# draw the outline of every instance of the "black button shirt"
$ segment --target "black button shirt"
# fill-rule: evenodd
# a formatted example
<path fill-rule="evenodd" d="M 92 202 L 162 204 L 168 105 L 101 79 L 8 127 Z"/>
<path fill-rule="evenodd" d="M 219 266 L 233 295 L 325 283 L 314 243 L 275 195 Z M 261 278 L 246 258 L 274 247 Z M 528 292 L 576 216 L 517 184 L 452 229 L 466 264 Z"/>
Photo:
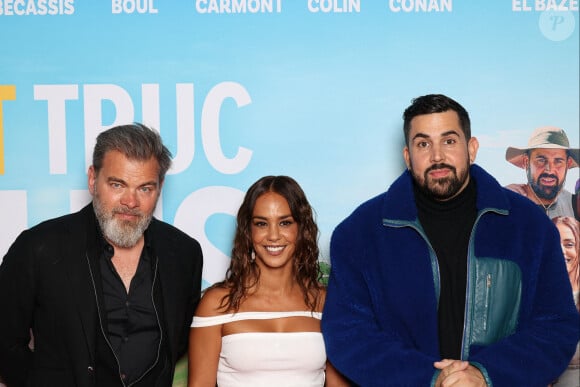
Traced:
<path fill-rule="evenodd" d="M 114 254 L 114 247 L 104 241 L 103 253 L 100 260 L 100 267 L 102 276 L 103 298 L 105 313 L 105 319 L 108 338 L 120 366 L 120 373 L 125 385 L 129 384 L 137 380 L 158 362 L 161 333 L 153 298 L 154 271 L 151 250 L 146 241 L 141 255 L 136 272 L 130 284 L 128 293 L 111 260 Z"/>

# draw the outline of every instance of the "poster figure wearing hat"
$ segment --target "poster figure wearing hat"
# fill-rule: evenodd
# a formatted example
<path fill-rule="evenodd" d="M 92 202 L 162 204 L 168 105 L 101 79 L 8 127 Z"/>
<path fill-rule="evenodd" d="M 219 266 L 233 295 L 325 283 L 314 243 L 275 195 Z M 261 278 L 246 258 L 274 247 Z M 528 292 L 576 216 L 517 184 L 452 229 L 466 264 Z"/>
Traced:
<path fill-rule="evenodd" d="M 511 184 L 506 187 L 525 196 L 541 207 L 550 218 L 558 216 L 570 216 L 579 219 L 577 204 L 577 194 L 573 196 L 564 186 L 568 170 L 579 166 L 579 149 L 570 147 L 569 141 L 565 132 L 560 128 L 549 126 L 536 128 L 529 139 L 527 147 L 522 148 L 508 147 L 506 151 L 506 160 L 518 167 L 526 171 L 528 184 Z"/>
<path fill-rule="evenodd" d="M 580 303 L 578 289 L 578 257 L 580 253 L 579 240 L 578 190 L 573 194 L 565 189 L 564 185 L 568 170 L 579 166 L 579 148 L 571 148 L 566 134 L 561 128 L 547 126 L 538 128 L 532 133 L 526 148 L 507 147 L 506 160 L 515 165 L 526 170 L 528 184 L 511 184 L 506 187 L 525 196 L 540 206 L 558 227 L 562 241 L 562 247 L 565 258 L 576 305 L 580 310 Z M 575 354 L 566 370 L 551 386 L 556 387 L 580 387 L 580 367 L 579 360 L 580 342 Z"/>

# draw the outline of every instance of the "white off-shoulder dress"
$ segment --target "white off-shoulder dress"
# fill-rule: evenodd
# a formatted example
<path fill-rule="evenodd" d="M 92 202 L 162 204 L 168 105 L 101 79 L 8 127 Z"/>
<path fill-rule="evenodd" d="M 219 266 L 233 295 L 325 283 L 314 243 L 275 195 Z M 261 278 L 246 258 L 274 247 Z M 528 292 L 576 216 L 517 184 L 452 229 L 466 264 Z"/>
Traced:
<path fill-rule="evenodd" d="M 217 383 L 219 387 L 260 387 L 264 386 L 285 387 L 323 387 L 325 379 L 325 373 L 326 355 L 323 338 L 321 332 L 249 332 L 226 335 L 222 337 L 222 344 L 217 374 Z M 208 317 L 202 317 L 194 316 L 192 324 L 193 328 L 213 326 L 242 320 L 275 319 L 293 317 L 311 317 L 321 320 L 322 314 L 317 312 L 299 311 L 290 312 L 244 312 Z"/>

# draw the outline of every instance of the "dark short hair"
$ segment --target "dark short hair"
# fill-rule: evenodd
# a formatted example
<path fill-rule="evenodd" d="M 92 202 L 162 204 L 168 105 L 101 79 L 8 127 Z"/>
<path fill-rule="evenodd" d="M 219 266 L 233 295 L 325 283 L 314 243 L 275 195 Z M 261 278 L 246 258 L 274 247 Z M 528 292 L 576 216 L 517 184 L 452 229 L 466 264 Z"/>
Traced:
<path fill-rule="evenodd" d="M 412 119 L 417 116 L 426 114 L 441 113 L 450 110 L 455 111 L 459 118 L 459 124 L 467 140 L 471 139 L 471 130 L 469 114 L 463 106 L 454 100 L 442 94 L 429 94 L 413 99 L 411 105 L 407 107 L 403 114 L 405 143 L 408 147 L 409 143 L 409 133 Z"/>
<path fill-rule="evenodd" d="M 121 153 L 131 160 L 135 160 L 146 161 L 153 157 L 158 161 L 159 167 L 159 180 L 163 181 L 166 173 L 171 165 L 171 152 L 163 145 L 162 140 L 158 132 L 140 123 L 132 123 L 134 124 L 116 126 L 100 133 L 97 137 L 93 153 L 93 158 L 92 163 L 96 173 L 100 172 L 106 152 L 117 151 Z"/>

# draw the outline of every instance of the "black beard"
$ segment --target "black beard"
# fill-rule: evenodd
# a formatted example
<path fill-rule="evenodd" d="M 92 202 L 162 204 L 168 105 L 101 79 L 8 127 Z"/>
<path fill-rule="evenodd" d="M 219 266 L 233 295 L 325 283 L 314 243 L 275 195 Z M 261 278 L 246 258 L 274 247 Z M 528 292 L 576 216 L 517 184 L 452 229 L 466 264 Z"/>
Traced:
<path fill-rule="evenodd" d="M 550 200 L 554 200 L 557 196 L 562 188 L 564 183 L 560 184 L 558 177 L 556 175 L 548 174 L 540 174 L 535 182 L 533 181 L 529 168 L 527 172 L 528 177 L 528 181 L 530 186 L 536 195 L 539 199 Z M 553 187 L 546 187 L 540 183 L 540 179 L 545 177 L 556 178 L 556 185 Z"/>
<path fill-rule="evenodd" d="M 445 201 L 455 196 L 464 185 L 467 179 L 468 173 L 467 173 L 469 166 L 467 166 L 466 173 L 461 176 L 457 176 L 457 171 L 455 167 L 445 164 L 434 164 L 425 171 L 422 179 L 416 174 L 411 164 L 411 172 L 420 191 L 426 196 L 438 201 Z M 443 168 L 451 169 L 452 176 L 433 180 L 429 184 L 428 172 Z"/>

